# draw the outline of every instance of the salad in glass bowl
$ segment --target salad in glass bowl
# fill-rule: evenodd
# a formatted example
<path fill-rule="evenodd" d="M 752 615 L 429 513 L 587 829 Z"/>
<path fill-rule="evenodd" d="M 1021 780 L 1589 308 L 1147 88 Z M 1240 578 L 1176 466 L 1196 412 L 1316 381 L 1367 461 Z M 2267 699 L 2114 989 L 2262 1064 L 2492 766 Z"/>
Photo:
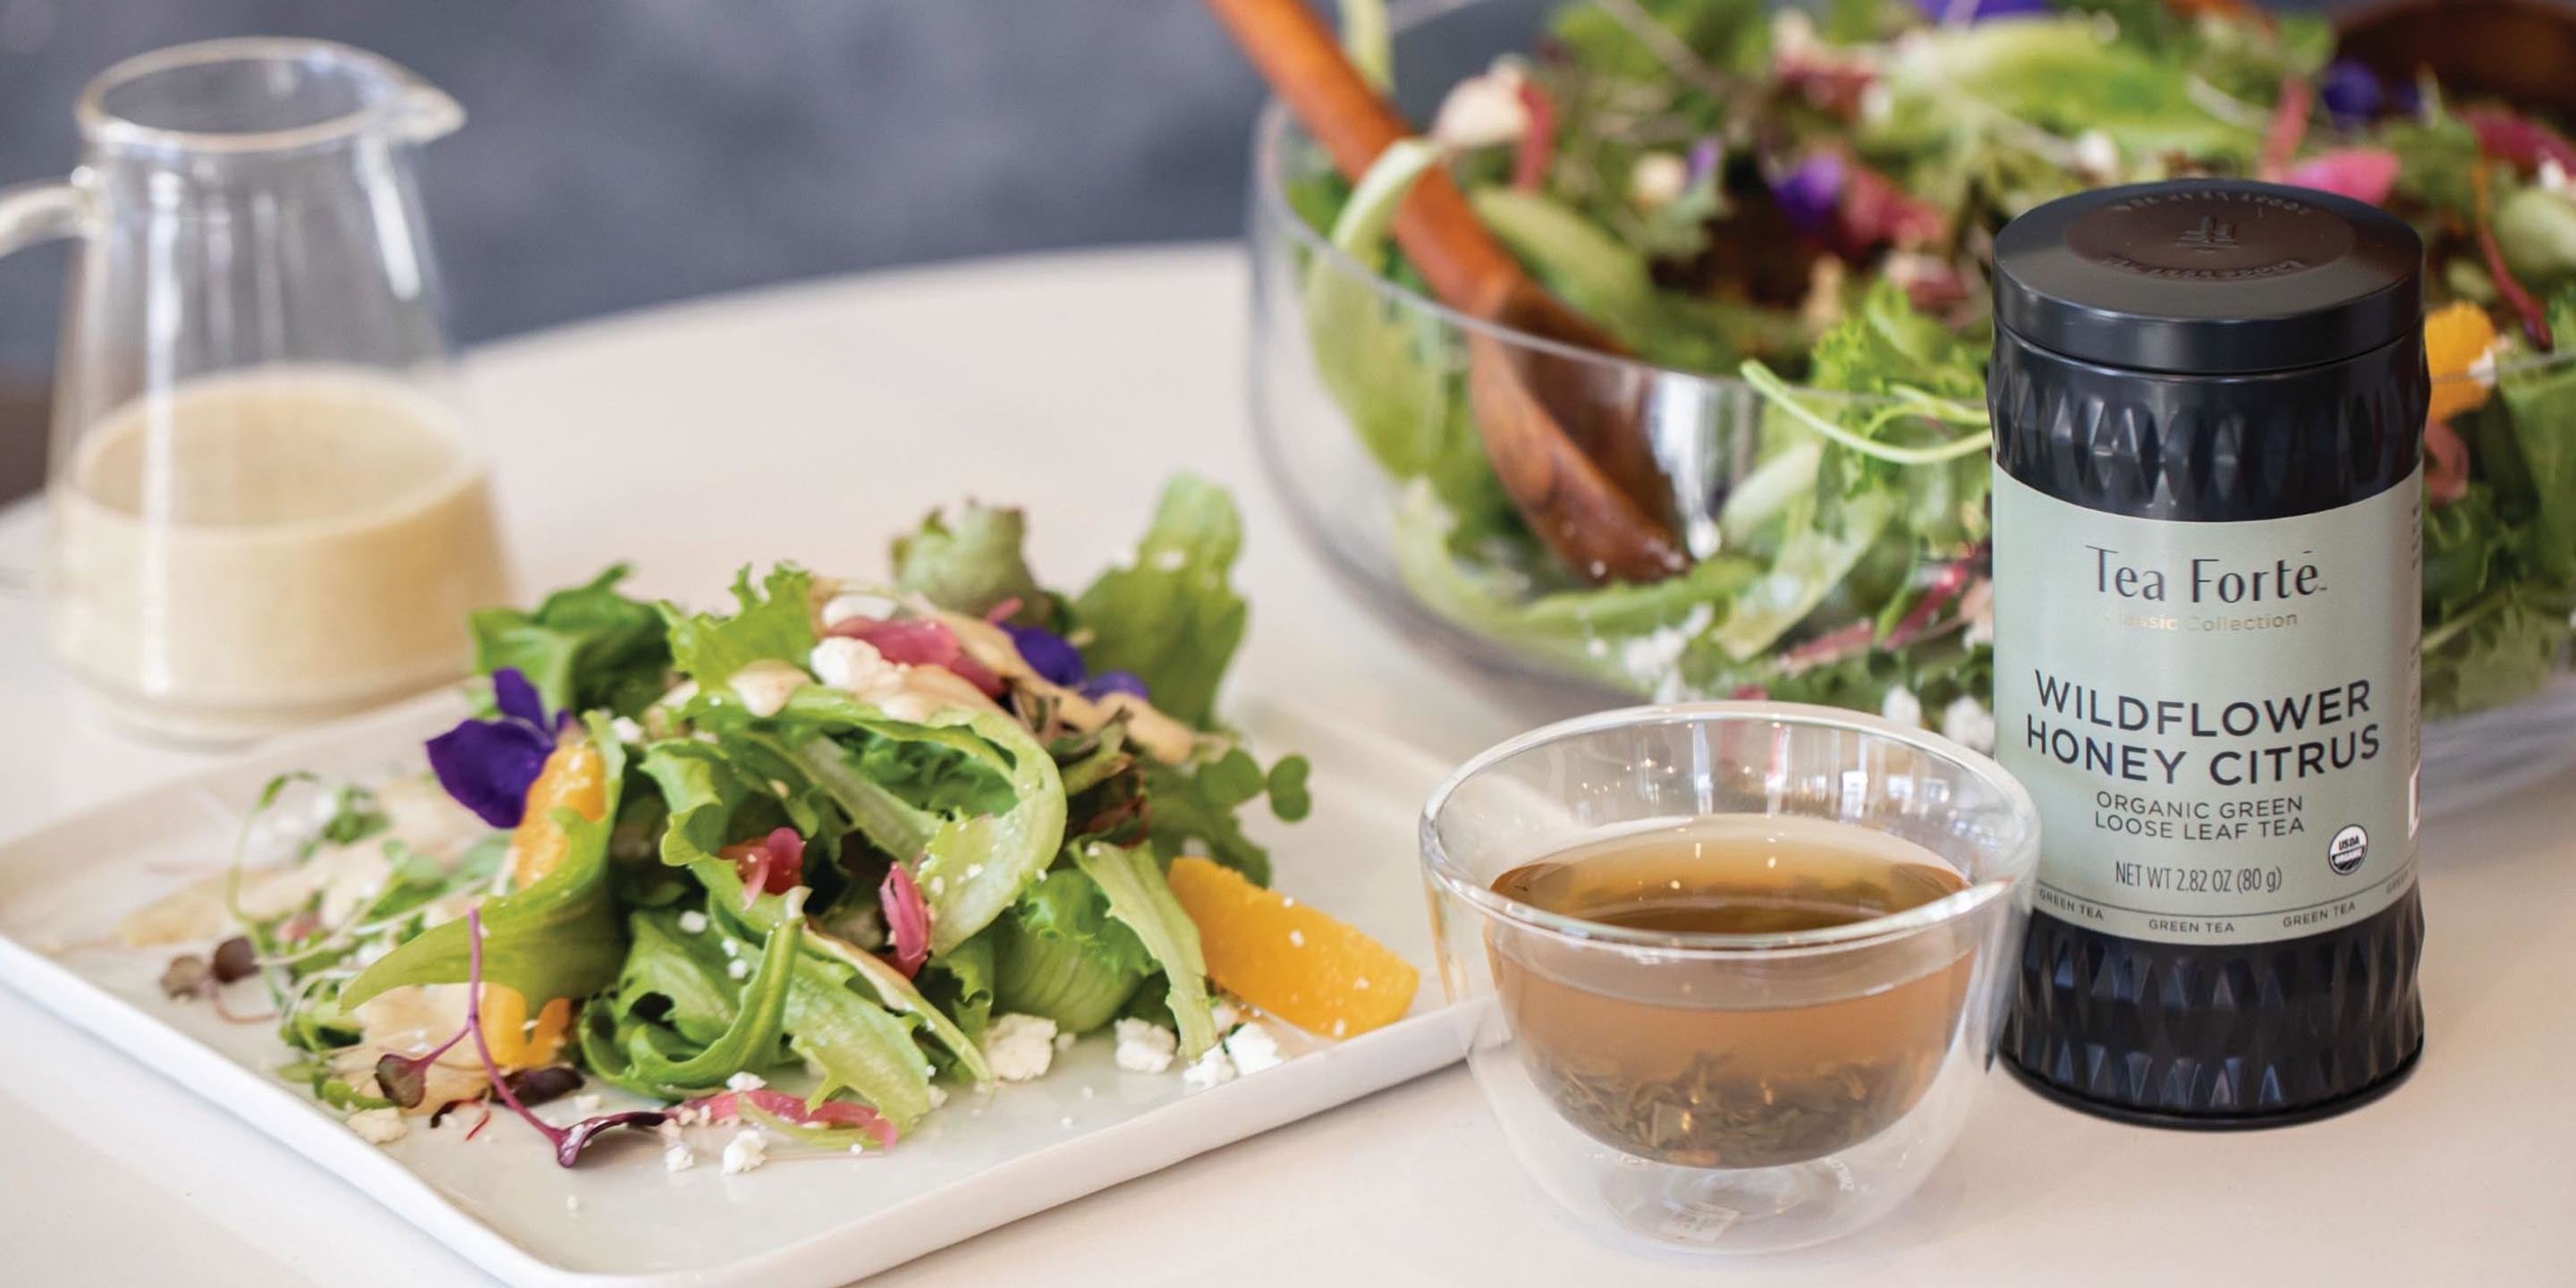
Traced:
<path fill-rule="evenodd" d="M 1391 23 L 1368 2 L 1344 6 L 1350 52 L 1425 129 L 1352 185 L 1273 106 L 1255 140 L 1255 418 L 1267 461 L 1310 536 L 1386 605 L 1477 661 L 1588 691 L 1670 698 L 1757 696 L 1870 709 L 1991 747 L 1985 373 L 1991 340 L 1986 257 L 1994 231 L 2023 210 L 2084 187 L 2196 175 L 2255 176 L 2379 203 L 2415 224 L 2428 246 L 2428 357 L 2436 381 L 2425 437 L 2424 669 L 2429 798 L 2552 767 L 2575 749 L 2576 683 L 2566 680 L 2576 569 L 2576 145 L 2544 113 L 2339 57 L 2325 21 L 2224 0 L 1857 0 L 1785 9 L 1749 0 L 1492 1 L 1414 6 Z M 1549 353 L 1599 402 L 1645 408 L 1693 562 L 1661 581 L 1602 584 L 1537 541 L 1493 476 L 1466 389 L 1470 339 Z M 1387 232 L 1413 173 L 1447 166 L 1484 223 L 1539 281 L 1637 356 L 1578 354 L 1436 304 Z"/>
<path fill-rule="evenodd" d="M 375 1142 L 517 1114 L 568 1168 L 602 1135 L 652 1128 L 673 1171 L 696 1163 L 689 1128 L 724 1126 L 724 1170 L 759 1166 L 774 1140 L 860 1153 L 892 1146 L 959 1089 L 1035 1079 L 1080 1035 L 1107 1034 L 1120 1069 L 1212 1084 L 1278 1062 L 1288 1046 L 1349 1037 L 1400 1018 L 1414 994 L 1415 969 L 1352 929 L 1267 889 L 1269 857 L 1240 824 L 1258 803 L 1288 822 L 1307 813 L 1306 762 L 1293 754 L 1264 765 L 1213 717 L 1216 691 L 1248 618 L 1228 579 L 1242 531 L 1226 493 L 1189 477 L 1170 485 L 1135 558 L 1071 596 L 1043 588 L 1025 560 L 1018 512 L 969 505 L 896 541 L 890 578 L 841 583 L 788 564 L 738 577 L 729 614 L 624 596 L 621 567 L 522 609 L 476 613 L 476 713 L 424 745 L 424 765 L 364 783 L 271 782 L 229 870 L 131 914 L 119 930 L 129 945 L 213 945 L 175 957 L 161 983 L 174 1003 L 225 1008 L 256 987 L 292 1056 L 281 1069 Z M 532 1108 L 565 1097 L 575 1115 L 541 1118 Z"/>

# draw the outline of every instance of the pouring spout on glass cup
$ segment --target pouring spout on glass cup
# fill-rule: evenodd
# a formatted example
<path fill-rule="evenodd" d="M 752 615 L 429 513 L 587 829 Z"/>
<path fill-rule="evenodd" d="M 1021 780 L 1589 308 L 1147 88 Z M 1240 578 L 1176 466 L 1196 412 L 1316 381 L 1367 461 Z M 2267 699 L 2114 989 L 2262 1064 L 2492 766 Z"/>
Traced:
<path fill-rule="evenodd" d="M 73 239 L 48 472 L 49 548 L 40 576 L 49 640 L 59 661 L 119 722 L 167 739 L 227 743 L 362 709 L 456 678 L 468 663 L 467 613 L 508 598 L 485 457 L 454 407 L 438 277 L 412 170 L 417 146 L 455 130 L 464 114 L 451 98 L 386 59 L 336 43 L 244 38 L 187 45 L 139 56 L 106 70 L 80 95 L 81 164 L 68 179 L 0 191 L 0 254 L 48 239 Z"/>

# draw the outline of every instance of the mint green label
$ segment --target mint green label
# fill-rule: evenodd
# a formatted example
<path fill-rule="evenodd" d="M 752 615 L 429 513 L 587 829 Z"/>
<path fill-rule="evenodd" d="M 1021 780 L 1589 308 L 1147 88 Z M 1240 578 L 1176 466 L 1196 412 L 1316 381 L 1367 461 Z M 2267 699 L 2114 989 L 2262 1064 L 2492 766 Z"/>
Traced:
<path fill-rule="evenodd" d="M 2131 938 L 2193 944 L 2256 943 L 2310 936 L 2370 916 L 2399 898 L 2414 881 L 2419 731 L 2420 486 L 2414 478 L 2359 503 L 2295 518 L 2227 523 L 2153 521 L 2092 511 L 2042 494 L 1997 470 L 1993 497 L 1997 759 L 2031 790 L 2044 824 L 2035 905 L 2063 920 Z"/>

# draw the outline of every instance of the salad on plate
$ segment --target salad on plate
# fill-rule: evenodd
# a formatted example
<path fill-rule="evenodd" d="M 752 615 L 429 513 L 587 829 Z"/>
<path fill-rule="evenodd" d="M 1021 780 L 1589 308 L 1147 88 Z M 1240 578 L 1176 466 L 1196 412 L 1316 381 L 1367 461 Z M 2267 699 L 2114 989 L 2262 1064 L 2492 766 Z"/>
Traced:
<path fill-rule="evenodd" d="M 1293 277 L 1318 380 L 1395 488 L 1392 564 L 1411 597 L 1450 623 L 1551 670 L 1657 698 L 1759 696 L 1874 709 L 1991 746 L 1985 372 L 1991 342 L 1986 263 L 1993 233 L 2021 211 L 2085 187 L 2195 175 L 2255 176 L 2376 202 L 2414 223 L 2427 242 L 2432 405 L 2425 430 L 2424 701 L 2435 718 L 2508 704 L 2538 691 L 2565 667 L 2576 594 L 2576 361 L 2576 144 L 2535 110 L 2454 95 L 2429 74 L 2393 78 L 2338 56 L 2326 21 L 2231 0 L 1860 0 L 1779 9 L 1756 0 L 1577 0 L 1558 11 L 1538 44 L 1450 88 L 1423 139 L 1397 145 L 1355 186 L 1296 144 L 1279 167 L 1280 195 L 1318 249 Z M 1727 382 L 1759 411 L 1719 479 L 1715 523 L 1692 535 L 1693 565 L 1659 582 L 1595 585 L 1536 541 L 1496 482 L 1474 427 L 1462 355 L 1435 334 L 1447 323 L 1381 287 L 1421 288 L 1387 229 L 1412 174 L 1445 164 L 1485 223 L 1540 281 L 1650 365 Z M 1374 0 L 1344 5 L 1355 61 L 1386 84 L 1400 78 Z"/>
<path fill-rule="evenodd" d="M 132 914 L 119 932 L 128 944 L 215 944 L 175 958 L 161 983 L 172 999 L 275 1025 L 292 1055 L 281 1070 L 379 1144 L 425 1129 L 480 1133 L 496 1115 L 524 1118 L 569 1168 L 600 1138 L 649 1129 L 674 1171 L 697 1163 L 691 1128 L 723 1126 L 725 1171 L 760 1166 L 774 1144 L 865 1153 L 895 1145 L 958 1090 L 1043 1077 L 1059 1050 L 1097 1033 L 1123 1071 L 1210 1085 L 1403 1016 L 1417 983 L 1414 968 L 1357 932 L 1268 890 L 1269 856 L 1241 825 L 1255 807 L 1292 822 L 1309 810 L 1304 759 L 1261 761 L 1215 719 L 1217 686 L 1245 630 L 1248 609 L 1227 581 L 1242 533 L 1224 492 L 1186 476 L 1171 483 L 1134 558 L 1071 595 L 1043 587 L 1025 559 L 1019 512 L 973 505 L 931 518 L 895 543 L 889 577 L 843 582 L 788 564 L 737 577 L 730 612 L 701 612 L 621 594 L 622 566 L 523 609 L 478 612 L 474 715 L 425 743 L 425 765 L 364 783 L 270 782 L 229 870 Z"/>

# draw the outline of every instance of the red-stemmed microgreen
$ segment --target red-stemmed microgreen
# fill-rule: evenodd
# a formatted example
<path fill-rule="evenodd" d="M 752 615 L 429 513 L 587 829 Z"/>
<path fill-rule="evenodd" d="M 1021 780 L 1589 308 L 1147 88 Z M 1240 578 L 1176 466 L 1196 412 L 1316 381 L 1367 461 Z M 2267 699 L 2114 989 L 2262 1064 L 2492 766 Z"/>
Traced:
<path fill-rule="evenodd" d="M 464 1033 L 471 1037 L 491 1087 L 506 1106 L 554 1144 L 557 1162 L 566 1169 L 575 1166 L 583 1149 L 601 1134 L 619 1127 L 655 1128 L 669 1119 L 662 1111 L 627 1111 L 597 1115 L 560 1128 L 540 1119 L 524 1104 L 501 1073 L 482 1030 L 479 999 L 482 988 L 483 936 L 479 907 L 467 912 L 468 972 Z"/>

